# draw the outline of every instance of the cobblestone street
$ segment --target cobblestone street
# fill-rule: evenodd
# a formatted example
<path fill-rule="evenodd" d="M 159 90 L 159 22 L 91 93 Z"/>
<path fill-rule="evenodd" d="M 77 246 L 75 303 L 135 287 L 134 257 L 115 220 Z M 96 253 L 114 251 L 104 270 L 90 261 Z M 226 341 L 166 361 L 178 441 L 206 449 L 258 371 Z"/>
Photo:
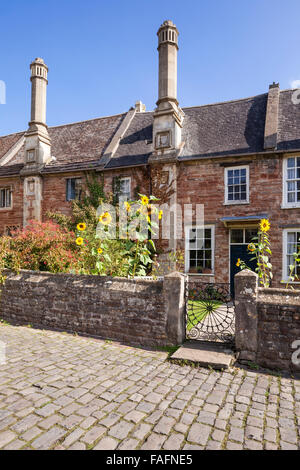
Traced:
<path fill-rule="evenodd" d="M 117 449 L 121 450 L 142 449 L 156 450 L 161 449 L 300 449 L 300 381 L 261 373 L 249 369 L 235 368 L 230 371 L 220 372 L 172 364 L 166 361 L 167 354 L 123 346 L 113 343 L 61 333 L 0 325 L 0 340 L 6 343 L 7 364 L 0 366 L 0 449 Z"/>

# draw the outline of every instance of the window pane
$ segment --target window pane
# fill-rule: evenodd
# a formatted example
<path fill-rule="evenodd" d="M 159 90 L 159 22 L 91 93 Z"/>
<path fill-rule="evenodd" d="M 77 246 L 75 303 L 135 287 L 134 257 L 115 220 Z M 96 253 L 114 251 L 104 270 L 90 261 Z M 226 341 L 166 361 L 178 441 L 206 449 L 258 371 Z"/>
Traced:
<path fill-rule="evenodd" d="M 12 190 L 8 189 L 6 191 L 6 207 L 11 207 L 11 191 Z"/>
<path fill-rule="evenodd" d="M 295 193 L 288 193 L 288 202 L 295 202 Z"/>
<path fill-rule="evenodd" d="M 231 232 L 231 243 L 235 244 L 238 243 L 242 243 L 244 242 L 243 237 L 243 229 L 232 229 Z"/>
<path fill-rule="evenodd" d="M 75 179 L 75 199 L 80 200 L 82 195 L 82 180 L 80 179 Z"/>
<path fill-rule="evenodd" d="M 288 243 L 295 242 L 296 240 L 296 232 L 288 232 L 287 237 L 287 239 Z"/>
<path fill-rule="evenodd" d="M 2 208 L 4 207 L 5 199 L 5 191 L 6 190 L 2 189 L 0 191 L 0 207 Z"/>
<path fill-rule="evenodd" d="M 247 243 L 247 244 L 252 242 L 253 237 L 257 236 L 257 230 L 255 229 L 246 229 L 245 232 L 245 243 Z"/>
<path fill-rule="evenodd" d="M 295 189 L 295 181 L 288 181 L 288 189 L 289 193 L 290 191 L 294 191 Z"/>
<path fill-rule="evenodd" d="M 210 249 L 211 247 L 211 240 L 210 239 L 206 239 L 205 242 L 205 249 Z"/>
<path fill-rule="evenodd" d="M 288 168 L 295 167 L 295 158 L 291 157 L 293 158 L 288 158 L 288 165 L 287 163 Z"/>

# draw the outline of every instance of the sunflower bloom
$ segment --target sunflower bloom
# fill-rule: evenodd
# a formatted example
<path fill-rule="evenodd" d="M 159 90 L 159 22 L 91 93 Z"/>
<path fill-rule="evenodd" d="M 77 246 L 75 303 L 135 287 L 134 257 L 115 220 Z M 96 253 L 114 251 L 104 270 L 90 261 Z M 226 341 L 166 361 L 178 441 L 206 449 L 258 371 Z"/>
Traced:
<path fill-rule="evenodd" d="M 241 259 L 239 258 L 237 261 L 236 266 L 239 267 L 241 263 Z"/>
<path fill-rule="evenodd" d="M 249 248 L 247 249 L 251 252 L 255 251 L 255 245 L 252 243 L 250 243 L 247 248 Z"/>
<path fill-rule="evenodd" d="M 86 228 L 86 224 L 84 223 L 79 223 L 77 226 L 77 230 L 82 231 L 84 231 Z"/>
<path fill-rule="evenodd" d="M 142 195 L 141 200 L 142 205 L 147 206 L 149 203 L 149 198 L 147 196 L 143 196 Z"/>
<path fill-rule="evenodd" d="M 84 241 L 82 237 L 78 237 L 76 240 L 76 244 L 79 246 L 81 246 L 82 245 Z"/>
<path fill-rule="evenodd" d="M 98 254 L 102 254 L 103 251 L 101 247 L 99 247 L 97 251 L 98 251 Z"/>
<path fill-rule="evenodd" d="M 270 224 L 269 220 L 265 219 L 262 219 L 260 223 L 260 229 L 262 232 L 266 232 L 269 231 L 270 227 Z"/>
<path fill-rule="evenodd" d="M 104 214 L 103 212 L 99 218 L 99 222 L 100 222 L 104 225 L 109 225 L 111 222 L 112 221 L 112 217 L 109 212 L 104 212 Z"/>
<path fill-rule="evenodd" d="M 158 217 L 159 219 L 160 220 L 161 220 L 163 215 L 163 211 L 161 210 L 160 209 Z"/>

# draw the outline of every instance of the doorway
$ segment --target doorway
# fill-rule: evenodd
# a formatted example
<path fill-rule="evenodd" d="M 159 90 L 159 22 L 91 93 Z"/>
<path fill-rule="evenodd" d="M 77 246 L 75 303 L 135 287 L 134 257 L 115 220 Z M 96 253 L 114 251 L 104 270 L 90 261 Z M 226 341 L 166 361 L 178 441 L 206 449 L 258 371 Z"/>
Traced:
<path fill-rule="evenodd" d="M 237 264 L 238 259 L 243 260 L 254 272 L 257 265 L 256 260 L 250 260 L 254 257 L 247 249 L 248 245 L 252 242 L 252 238 L 257 235 L 257 228 L 235 228 L 230 230 L 230 288 L 232 297 L 234 298 L 234 275 L 241 271 Z"/>

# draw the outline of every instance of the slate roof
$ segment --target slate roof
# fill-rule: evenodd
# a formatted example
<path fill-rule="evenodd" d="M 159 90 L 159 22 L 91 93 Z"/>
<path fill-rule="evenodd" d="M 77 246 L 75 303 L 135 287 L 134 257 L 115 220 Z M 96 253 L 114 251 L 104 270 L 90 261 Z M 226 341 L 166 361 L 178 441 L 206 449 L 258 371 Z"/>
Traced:
<path fill-rule="evenodd" d="M 16 133 L 1 137 L 0 138 L 0 159 L 10 150 L 12 146 L 16 144 L 20 138 L 24 135 L 24 132 L 19 132 L 21 133 Z"/>
<path fill-rule="evenodd" d="M 107 166 L 109 168 L 114 168 L 120 166 L 125 166 L 132 165 L 132 161 L 136 165 L 147 164 L 148 159 L 153 150 L 152 141 L 152 132 L 153 112 L 146 112 L 144 113 L 136 113 L 126 133 L 120 141 L 119 146 L 116 153 Z"/>
<path fill-rule="evenodd" d="M 263 151 L 265 122 L 267 99 L 267 93 L 250 98 L 228 102 L 220 103 L 204 106 L 188 108 L 183 109 L 185 115 L 182 138 L 185 144 L 181 158 L 190 157 L 211 157 L 231 155 L 244 153 L 247 154 Z"/>
<path fill-rule="evenodd" d="M 253 154 L 263 152 L 264 134 L 267 100 L 268 95 L 266 93 L 249 98 L 201 106 L 182 108 L 185 114 L 182 137 L 184 145 L 179 159 L 194 159 L 212 157 L 222 157 L 240 154 Z M 49 128 L 49 132 L 52 142 L 52 153 L 57 159 L 45 167 L 43 172 L 57 172 L 96 168 L 102 155 L 120 126 L 127 113 Z M 136 113 L 122 139 L 114 156 L 108 163 L 107 168 L 113 168 L 146 164 L 153 149 L 152 138 L 152 132 L 153 112 Z M 280 151 L 300 149 L 300 105 L 293 104 L 292 95 L 296 90 L 286 90 L 280 92 L 277 149 Z M 24 158 L 24 148 L 21 148 L 17 155 L 4 166 L 0 168 L 0 176 L 6 174 L 18 174 Z M 21 138 L 24 133 L 18 133 L 7 136 L 0 137 L 0 158 Z"/>

